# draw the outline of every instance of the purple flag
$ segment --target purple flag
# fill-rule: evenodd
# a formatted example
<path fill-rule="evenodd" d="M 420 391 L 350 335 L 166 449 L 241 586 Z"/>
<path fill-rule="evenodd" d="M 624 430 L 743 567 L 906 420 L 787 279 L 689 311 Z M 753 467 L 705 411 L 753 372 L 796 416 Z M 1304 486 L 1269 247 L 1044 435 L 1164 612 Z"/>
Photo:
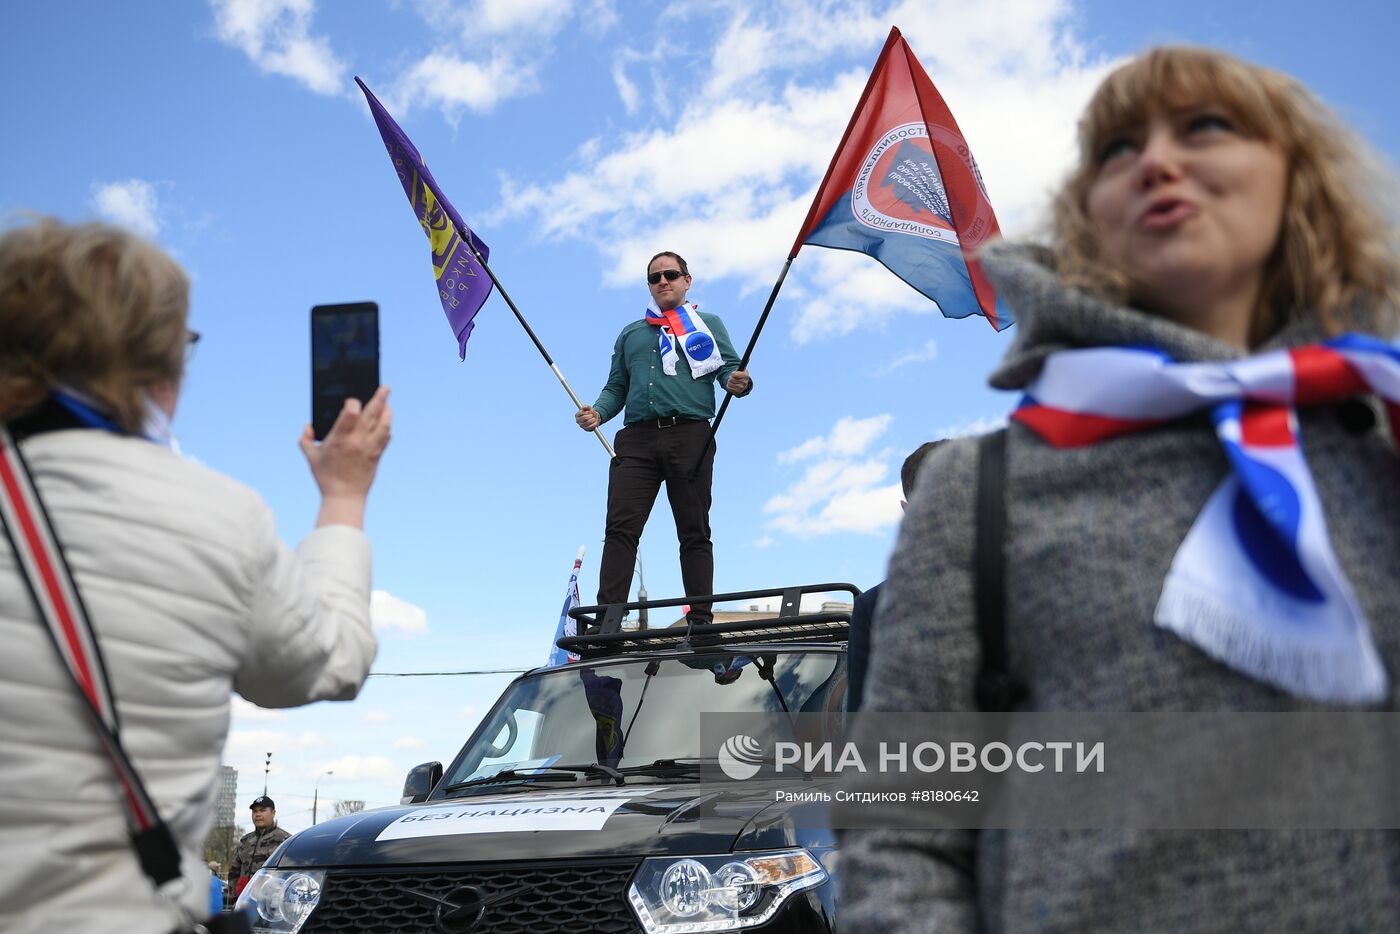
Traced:
<path fill-rule="evenodd" d="M 464 359 L 466 344 L 474 325 L 473 319 L 492 291 L 491 279 L 473 254 L 473 245 L 483 260 L 489 259 L 489 248 L 468 227 L 441 191 L 416 148 L 364 83 L 356 76 L 355 81 L 363 91 L 397 174 L 417 218 L 430 242 L 434 271 L 443 308 L 458 342 L 460 358 Z"/>

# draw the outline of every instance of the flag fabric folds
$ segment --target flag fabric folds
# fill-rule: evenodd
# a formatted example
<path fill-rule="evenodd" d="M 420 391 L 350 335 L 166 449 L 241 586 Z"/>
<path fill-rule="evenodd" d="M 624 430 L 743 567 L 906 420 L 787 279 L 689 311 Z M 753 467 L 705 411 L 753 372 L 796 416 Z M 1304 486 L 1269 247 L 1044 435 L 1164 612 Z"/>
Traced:
<path fill-rule="evenodd" d="M 624 752 L 624 730 L 623 723 L 624 705 L 621 693 L 623 681 L 618 678 L 598 675 L 590 668 L 581 665 L 578 670 L 590 711 L 595 723 L 595 752 L 597 763 L 616 767 Z"/>
<path fill-rule="evenodd" d="M 442 305 L 458 343 L 459 357 L 464 359 L 467 340 L 474 326 L 474 317 L 492 292 L 490 276 L 472 253 L 473 244 L 484 261 L 490 257 L 487 245 L 471 231 L 441 191 L 416 148 L 362 80 L 356 76 L 356 82 L 364 94 L 396 172 L 418 220 L 430 242 L 434 272 Z"/>
<path fill-rule="evenodd" d="M 577 635 L 577 622 L 568 615 L 569 611 L 580 604 L 578 585 L 578 577 L 585 550 L 581 546 L 575 559 L 564 602 L 547 665 L 558 666 L 577 661 L 580 656 L 557 647 L 557 640 L 564 637 Z"/>
<path fill-rule="evenodd" d="M 997 298 L 975 255 L 979 246 L 1000 231 L 975 160 L 947 106 L 897 28 L 893 28 L 793 246 L 792 257 L 806 244 L 857 251 L 874 257 L 916 290 L 936 302 L 946 317 L 960 318 L 982 313 L 998 331 L 1014 322 L 1008 309 Z"/>

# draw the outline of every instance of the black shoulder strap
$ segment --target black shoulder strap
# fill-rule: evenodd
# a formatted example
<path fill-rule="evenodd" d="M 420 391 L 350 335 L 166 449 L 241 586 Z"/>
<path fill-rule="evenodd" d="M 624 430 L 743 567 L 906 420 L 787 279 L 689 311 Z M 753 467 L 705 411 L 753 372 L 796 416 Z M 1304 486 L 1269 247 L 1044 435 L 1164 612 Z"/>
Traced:
<path fill-rule="evenodd" d="M 980 437 L 976 513 L 975 593 L 978 631 L 982 652 L 982 664 L 975 686 L 975 696 L 980 709 L 988 713 L 1013 710 L 1025 697 L 1024 687 L 1007 672 L 1005 616 L 1005 553 L 1006 521 L 1005 490 L 1006 456 L 1006 429 L 1001 429 Z"/>

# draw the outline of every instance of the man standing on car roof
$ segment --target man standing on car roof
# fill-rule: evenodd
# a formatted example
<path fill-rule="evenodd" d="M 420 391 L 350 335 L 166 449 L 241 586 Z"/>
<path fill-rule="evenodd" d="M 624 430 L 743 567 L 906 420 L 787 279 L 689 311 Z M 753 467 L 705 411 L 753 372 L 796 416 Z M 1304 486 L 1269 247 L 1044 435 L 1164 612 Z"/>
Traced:
<path fill-rule="evenodd" d="M 254 830 L 240 838 L 227 878 L 234 889 L 234 897 L 238 896 L 251 878 L 263 865 L 280 844 L 292 835 L 276 825 L 275 804 L 271 798 L 264 795 L 254 799 L 250 806 Z"/>
<path fill-rule="evenodd" d="M 663 481 L 675 520 L 683 582 L 687 596 L 712 594 L 714 565 L 709 517 L 714 446 L 710 443 L 709 420 L 715 415 L 714 385 L 718 378 L 729 393 L 741 397 L 751 392 L 752 380 L 742 369 L 722 320 L 684 301 L 692 282 L 685 259 L 667 250 L 654 256 L 647 267 L 647 280 L 653 300 L 644 317 L 625 326 L 615 342 L 609 379 L 592 406 L 583 406 L 576 415 L 577 425 L 590 432 L 624 410 L 624 426 L 614 438 L 615 455 L 610 468 L 605 540 L 599 575 L 598 603 L 603 605 L 627 601 L 639 539 Z M 689 615 L 692 622 L 707 623 L 713 619 L 710 604 L 692 604 Z M 689 475 L 704 451 L 704 458 L 693 480 Z"/>

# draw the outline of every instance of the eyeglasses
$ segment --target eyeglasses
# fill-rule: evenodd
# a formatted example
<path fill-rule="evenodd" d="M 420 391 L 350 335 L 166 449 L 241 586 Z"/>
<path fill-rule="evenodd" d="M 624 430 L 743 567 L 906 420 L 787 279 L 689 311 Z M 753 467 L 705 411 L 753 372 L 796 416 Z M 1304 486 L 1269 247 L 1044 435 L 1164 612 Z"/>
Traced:
<path fill-rule="evenodd" d="M 185 361 L 188 363 L 194 355 L 195 350 L 201 338 L 201 334 L 193 330 L 187 330 L 185 354 Z"/>
<path fill-rule="evenodd" d="M 677 269 L 667 269 L 662 271 L 652 272 L 647 275 L 647 282 L 652 285 L 659 283 L 663 275 L 668 282 L 673 282 L 686 274 Z"/>

